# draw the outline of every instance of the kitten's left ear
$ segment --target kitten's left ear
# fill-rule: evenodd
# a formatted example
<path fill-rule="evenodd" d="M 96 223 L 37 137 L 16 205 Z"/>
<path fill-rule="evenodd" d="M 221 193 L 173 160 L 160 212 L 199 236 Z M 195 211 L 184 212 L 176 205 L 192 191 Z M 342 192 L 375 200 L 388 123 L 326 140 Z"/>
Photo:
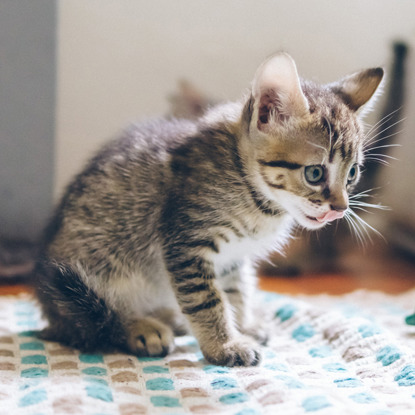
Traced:
<path fill-rule="evenodd" d="M 301 117 L 308 113 L 308 102 L 303 93 L 294 60 L 286 53 L 277 53 L 265 61 L 257 70 L 254 79 L 252 89 L 252 94 L 255 101 L 254 106 L 255 116 L 258 130 L 268 131 L 271 125 L 280 123 L 285 121 L 291 117 Z"/>
<path fill-rule="evenodd" d="M 348 76 L 335 83 L 329 85 L 333 92 L 337 94 L 346 104 L 351 110 L 356 111 L 360 109 L 364 105 L 372 98 L 381 82 L 384 75 L 384 70 L 379 67 L 361 71 Z"/>

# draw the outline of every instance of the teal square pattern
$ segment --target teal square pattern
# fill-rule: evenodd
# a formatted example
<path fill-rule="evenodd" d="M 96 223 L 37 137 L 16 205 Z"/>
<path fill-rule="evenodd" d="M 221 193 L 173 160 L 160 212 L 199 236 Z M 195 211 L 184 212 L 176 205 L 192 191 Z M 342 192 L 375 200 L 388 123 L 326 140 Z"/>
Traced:
<path fill-rule="evenodd" d="M 167 414 L 171 415 L 206 414 L 253 415 L 284 413 L 288 415 L 316 413 L 323 415 L 357 413 L 367 415 L 414 415 L 415 408 L 415 327 L 405 325 L 405 316 L 410 314 L 415 303 L 415 289 L 406 293 L 394 296 L 371 292 L 358 292 L 339 297 L 322 296 L 297 298 L 258 292 L 255 299 L 255 313 L 268 330 L 269 341 L 267 346 L 261 346 L 262 360 L 259 366 L 232 368 L 212 365 L 205 360 L 193 336 L 177 337 L 175 350 L 166 357 L 138 357 L 120 353 L 98 354 L 85 354 L 56 343 L 39 340 L 37 333 L 44 325 L 37 304 L 28 296 L 1 298 L 0 317 L 0 412 L 21 415 L 45 415 L 71 413 L 98 415 Z"/>

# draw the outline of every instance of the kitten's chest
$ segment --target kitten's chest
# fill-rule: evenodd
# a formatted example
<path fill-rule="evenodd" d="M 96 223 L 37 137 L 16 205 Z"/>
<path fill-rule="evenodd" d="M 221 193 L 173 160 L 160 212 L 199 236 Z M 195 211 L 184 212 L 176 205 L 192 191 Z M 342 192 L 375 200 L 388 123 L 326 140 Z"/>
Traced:
<path fill-rule="evenodd" d="M 248 234 L 240 233 L 238 234 L 230 230 L 220 237 L 216 239 L 218 249 L 217 253 L 211 255 L 209 259 L 213 262 L 216 274 L 220 274 L 234 264 L 248 258 L 253 259 L 263 257 L 267 254 L 272 251 L 281 249 L 286 243 L 289 238 L 292 225 L 292 220 L 287 216 L 265 220 L 261 224 L 256 226 L 256 232 Z"/>

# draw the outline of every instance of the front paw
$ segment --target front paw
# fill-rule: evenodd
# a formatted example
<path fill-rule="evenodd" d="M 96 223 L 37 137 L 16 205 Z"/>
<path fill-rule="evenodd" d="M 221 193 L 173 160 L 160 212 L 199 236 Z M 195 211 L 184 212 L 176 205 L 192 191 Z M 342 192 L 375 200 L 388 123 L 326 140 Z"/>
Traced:
<path fill-rule="evenodd" d="M 202 348 L 202 351 L 205 357 L 210 363 L 221 366 L 226 366 L 230 367 L 237 366 L 255 366 L 259 364 L 261 360 L 261 355 L 259 351 L 259 346 L 249 338 L 241 337 L 223 344 L 211 344 L 207 349 Z"/>

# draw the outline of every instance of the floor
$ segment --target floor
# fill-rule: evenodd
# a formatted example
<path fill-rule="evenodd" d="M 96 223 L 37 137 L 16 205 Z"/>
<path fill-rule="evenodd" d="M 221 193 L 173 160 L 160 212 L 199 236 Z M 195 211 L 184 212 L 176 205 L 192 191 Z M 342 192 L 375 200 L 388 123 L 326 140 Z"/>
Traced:
<path fill-rule="evenodd" d="M 336 260 L 336 266 L 328 270 L 305 270 L 299 273 L 286 273 L 264 262 L 259 268 L 259 286 L 262 290 L 291 294 L 312 294 L 327 293 L 335 295 L 343 294 L 358 289 L 378 290 L 392 294 L 399 293 L 415 287 L 415 260 L 401 255 L 389 248 L 384 242 L 363 250 L 359 247 L 351 247 Z M 16 281 L 11 278 L 0 278 L 0 295 L 10 295 L 30 291 L 30 287 L 21 280 Z"/>
<path fill-rule="evenodd" d="M 313 294 L 326 293 L 338 295 L 350 292 L 359 289 L 377 290 L 392 294 L 400 293 L 415 287 L 415 259 L 393 250 L 382 243 L 362 250 L 359 246 L 343 254 L 337 261 L 337 266 L 332 270 L 312 271 L 290 276 L 284 275 L 275 275 L 275 268 L 265 267 L 260 275 L 259 286 L 264 290 L 292 294 Z"/>

